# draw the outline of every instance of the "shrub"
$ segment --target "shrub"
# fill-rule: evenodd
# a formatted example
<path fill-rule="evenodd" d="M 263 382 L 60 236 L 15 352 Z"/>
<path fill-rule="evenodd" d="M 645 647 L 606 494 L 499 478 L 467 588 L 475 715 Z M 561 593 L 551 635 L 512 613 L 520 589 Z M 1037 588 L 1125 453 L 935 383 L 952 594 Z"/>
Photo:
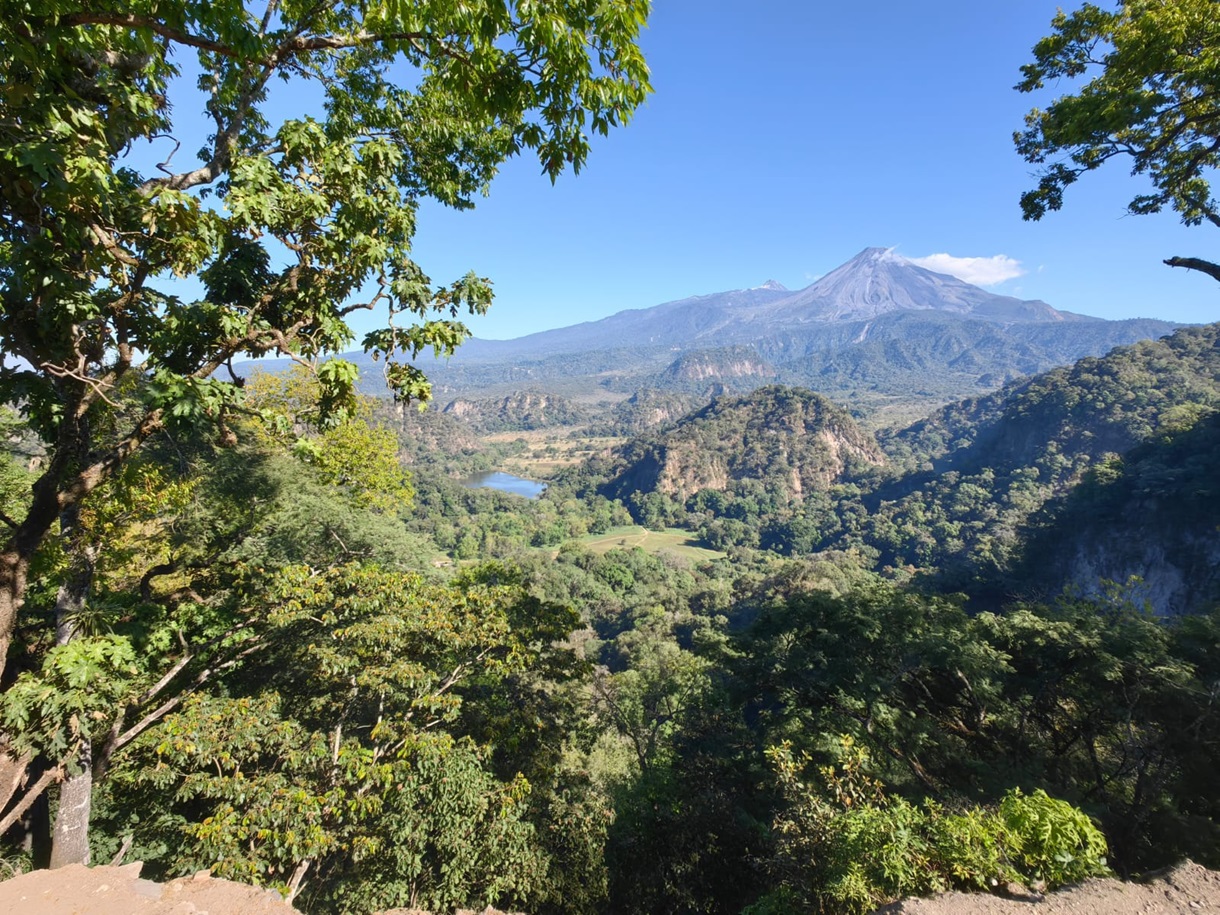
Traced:
<path fill-rule="evenodd" d="M 1064 801 L 1052 798 L 1040 789 L 1028 796 L 1015 789 L 1005 794 L 997 815 L 1012 843 L 1009 853 L 1024 876 L 1042 880 L 1051 888 L 1106 872 L 1107 846 L 1104 836 L 1084 813 Z"/>
<path fill-rule="evenodd" d="M 777 887 L 745 911 L 750 915 L 805 908 L 829 912 L 864 913 L 903 896 L 927 894 L 951 888 L 978 890 L 1019 882 L 1043 881 L 1049 888 L 1105 872 L 1106 839 L 1083 812 L 1038 790 L 1027 796 L 1017 789 L 1007 792 L 997 808 L 974 807 L 952 814 L 930 800 L 917 805 L 901 797 L 886 794 L 881 783 L 867 775 L 868 754 L 848 737 L 841 738 L 840 765 L 819 768 L 824 787 L 812 788 L 801 778 L 810 757 L 794 758 L 787 743 L 768 751 L 787 804 L 772 826 L 777 846 L 770 865 Z"/>

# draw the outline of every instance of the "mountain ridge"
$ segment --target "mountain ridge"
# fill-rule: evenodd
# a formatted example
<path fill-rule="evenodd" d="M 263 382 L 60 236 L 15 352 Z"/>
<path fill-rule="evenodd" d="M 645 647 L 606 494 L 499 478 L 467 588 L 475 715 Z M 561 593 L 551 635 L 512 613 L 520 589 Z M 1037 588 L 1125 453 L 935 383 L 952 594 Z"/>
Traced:
<path fill-rule="evenodd" d="M 1041 301 L 997 295 L 952 276 L 928 270 L 882 247 L 865 248 L 854 257 L 801 290 L 791 291 L 773 279 L 753 288 L 691 296 L 640 309 L 626 309 L 600 319 L 543 331 L 508 340 L 470 339 L 457 357 L 465 361 L 528 356 L 541 352 L 556 354 L 601 349 L 627 339 L 639 345 L 667 346 L 687 345 L 714 337 L 719 343 L 751 342 L 778 323 L 789 326 L 873 319 L 897 311 L 944 311 L 1004 324 L 1050 322 L 1101 322 L 1105 319 L 1058 310 Z"/>

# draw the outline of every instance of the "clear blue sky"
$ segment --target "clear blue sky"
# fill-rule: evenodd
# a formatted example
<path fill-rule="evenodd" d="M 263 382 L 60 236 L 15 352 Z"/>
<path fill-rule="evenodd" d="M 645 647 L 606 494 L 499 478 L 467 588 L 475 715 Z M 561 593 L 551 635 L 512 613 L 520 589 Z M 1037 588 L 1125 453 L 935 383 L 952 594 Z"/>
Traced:
<path fill-rule="evenodd" d="M 507 338 L 693 295 L 758 285 L 771 278 L 798 289 L 868 246 L 894 246 L 905 256 L 1006 257 L 1025 273 L 988 288 L 1000 293 L 1042 299 L 1058 308 L 1112 318 L 1151 316 L 1194 322 L 1220 321 L 1220 285 L 1200 274 L 1164 267 L 1160 260 L 1171 255 L 1215 257 L 1215 230 L 1181 227 L 1173 215 L 1129 217 L 1123 207 L 1139 186 L 1119 162 L 1070 188 L 1065 209 L 1037 223 L 1022 222 L 1017 198 L 1032 182 L 1029 166 L 1014 153 L 1011 137 L 1029 108 L 1069 89 L 1068 83 L 1037 98 L 1012 90 L 1036 40 L 1048 32 L 1057 0 L 945 0 L 923 4 L 885 0 L 854 4 L 784 0 L 658 0 L 643 42 L 656 91 L 630 125 L 597 142 L 585 170 L 552 186 L 532 159 L 510 162 L 475 211 L 458 213 L 430 206 L 421 215 L 415 255 L 436 282 L 447 282 L 472 269 L 494 280 L 498 299 L 489 315 L 469 322 L 477 337 Z"/>

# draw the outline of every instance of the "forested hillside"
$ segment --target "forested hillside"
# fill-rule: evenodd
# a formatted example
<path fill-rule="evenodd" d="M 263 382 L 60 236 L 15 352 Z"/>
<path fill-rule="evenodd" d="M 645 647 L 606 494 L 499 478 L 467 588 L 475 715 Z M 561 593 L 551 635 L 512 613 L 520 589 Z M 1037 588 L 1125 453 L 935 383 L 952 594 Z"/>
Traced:
<path fill-rule="evenodd" d="M 743 488 L 762 487 L 768 498 L 782 504 L 801 500 L 806 493 L 827 490 L 832 484 L 859 473 L 863 468 L 881 463 L 883 457 L 877 445 L 846 412 L 819 395 L 800 389 L 766 387 L 740 398 L 721 397 L 655 436 L 636 439 L 621 449 L 614 465 L 607 469 L 608 480 L 601 492 L 626 503 L 642 504 L 639 499 L 652 493 L 678 505 L 700 493 L 732 495 Z M 667 519 L 648 517 L 641 508 L 641 522 L 652 525 Z"/>
<path fill-rule="evenodd" d="M 881 431 L 875 443 L 845 415 L 826 404 L 826 426 L 800 430 L 793 440 L 781 404 L 825 402 L 808 392 L 770 387 L 747 397 L 723 398 L 659 433 L 634 440 L 605 469 L 600 491 L 623 500 L 642 523 L 686 525 L 715 546 L 762 549 L 793 556 L 828 550 L 855 551 L 871 566 L 901 580 L 915 573 L 936 578 L 939 588 L 982 594 L 1047 596 L 1070 584 L 1095 591 L 1099 581 L 1143 578 L 1143 594 L 1161 614 L 1206 608 L 1217 596 L 1212 560 L 1220 546 L 1205 507 L 1214 492 L 1206 476 L 1218 466 L 1208 430 L 1220 403 L 1220 328 L 1212 325 L 1133 345 L 1007 386 L 994 394 L 953 404 L 904 429 Z"/>

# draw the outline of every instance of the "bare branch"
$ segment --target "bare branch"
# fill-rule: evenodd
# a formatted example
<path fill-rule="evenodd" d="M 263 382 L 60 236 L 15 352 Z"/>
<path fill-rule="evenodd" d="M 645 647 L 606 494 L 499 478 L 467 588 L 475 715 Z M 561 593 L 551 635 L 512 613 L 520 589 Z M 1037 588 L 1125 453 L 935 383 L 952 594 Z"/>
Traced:
<path fill-rule="evenodd" d="M 1172 257 L 1162 262 L 1171 267 L 1180 267 L 1202 272 L 1220 282 L 1220 264 L 1218 264 L 1197 258 L 1189 257 L 1185 258 L 1179 257 Z"/>
<path fill-rule="evenodd" d="M 134 837 L 134 833 L 128 833 L 124 838 L 118 851 L 110 862 L 110 866 L 115 867 L 120 866 L 123 860 L 133 844 Z"/>
<path fill-rule="evenodd" d="M 139 584 L 139 591 L 142 601 L 152 601 L 151 583 L 154 578 L 169 574 L 177 570 L 178 566 L 177 561 L 171 561 L 155 565 L 147 570 L 141 577 Z"/>
<path fill-rule="evenodd" d="M 164 160 L 156 165 L 157 169 L 172 177 L 174 173 L 170 168 L 169 164 L 173 157 L 181 147 L 181 141 L 167 135 L 155 135 L 152 139 L 159 137 L 165 137 L 174 140 L 175 144 L 174 148 Z"/>
<path fill-rule="evenodd" d="M 279 0 L 269 0 L 261 23 L 259 35 L 263 37 L 266 33 L 279 5 Z"/>
<path fill-rule="evenodd" d="M 91 377 L 84 373 L 83 368 L 71 369 L 61 366 L 57 366 L 49 362 L 45 362 L 38 366 L 54 377 L 71 379 L 89 387 L 97 397 L 113 408 L 118 409 L 119 405 L 107 397 L 104 392 L 108 386 L 105 382 Z"/>
<path fill-rule="evenodd" d="M 361 31 L 349 36 L 328 35 L 312 36 L 298 36 L 283 44 L 277 53 L 283 56 L 305 52 L 324 50 L 342 50 L 391 41 L 415 42 L 428 37 L 426 33 L 420 32 L 386 33 L 372 33 Z"/>
<path fill-rule="evenodd" d="M 121 247 L 107 228 L 97 224 L 89 225 L 89 230 L 94 236 L 97 243 L 102 247 L 116 260 L 128 267 L 139 267 L 143 263 Z"/>
<path fill-rule="evenodd" d="M 160 189 L 186 190 L 197 186 L 214 182 L 227 168 L 248 112 L 253 106 L 254 100 L 265 86 L 276 66 L 274 60 L 264 66 L 260 75 L 250 83 L 234 104 L 232 118 L 227 126 L 222 125 L 217 114 L 217 132 L 210 161 L 198 168 L 191 171 L 161 178 L 150 178 L 140 186 L 141 193 L 150 194 Z"/>
<path fill-rule="evenodd" d="M 304 882 L 304 878 L 312 863 L 312 859 L 305 859 L 298 864 L 294 871 L 288 887 L 289 893 L 285 901 L 291 905 L 294 900 L 301 890 Z"/>

